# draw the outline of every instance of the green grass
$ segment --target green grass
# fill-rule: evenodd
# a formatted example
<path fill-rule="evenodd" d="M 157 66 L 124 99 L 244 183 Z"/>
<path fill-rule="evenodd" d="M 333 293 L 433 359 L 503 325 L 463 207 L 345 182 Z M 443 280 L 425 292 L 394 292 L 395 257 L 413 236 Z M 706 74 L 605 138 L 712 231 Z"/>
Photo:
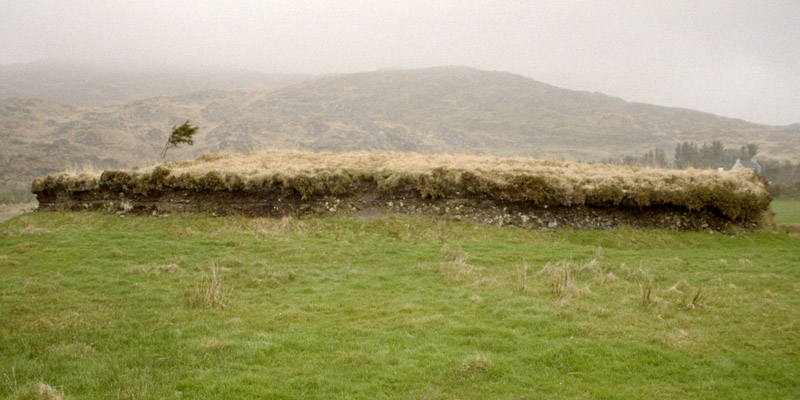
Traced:
<path fill-rule="evenodd" d="M 771 204 L 772 209 L 776 214 L 775 219 L 777 223 L 786 224 L 800 224 L 800 198 L 792 197 L 782 197 L 780 198 L 774 198 Z"/>
<path fill-rule="evenodd" d="M 800 394 L 800 246 L 799 236 L 760 232 L 735 235 L 639 230 L 541 232 L 401 217 L 370 220 L 348 219 L 279 220 L 180 215 L 159 218 L 114 216 L 89 213 L 33 213 L 0 224 L 0 398 L 31 398 L 43 385 L 71 398 L 449 398 L 797 398 Z"/>

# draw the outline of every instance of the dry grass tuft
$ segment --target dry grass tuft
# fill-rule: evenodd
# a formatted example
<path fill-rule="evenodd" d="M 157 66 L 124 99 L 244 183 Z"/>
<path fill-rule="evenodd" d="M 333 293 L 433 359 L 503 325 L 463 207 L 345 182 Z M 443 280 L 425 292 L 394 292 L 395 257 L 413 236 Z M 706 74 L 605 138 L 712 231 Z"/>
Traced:
<path fill-rule="evenodd" d="M 463 360 L 458 370 L 458 372 L 464 375 L 472 376 L 490 371 L 494 366 L 492 361 L 484 355 L 476 352 L 476 354 L 468 357 Z"/>
<path fill-rule="evenodd" d="M 600 284 L 612 283 L 616 282 L 620 279 L 612 273 L 614 272 L 608 272 L 610 273 L 601 276 L 599 280 Z"/>
<path fill-rule="evenodd" d="M 677 348 L 684 348 L 688 347 L 691 343 L 690 337 L 687 331 L 683 329 L 680 329 L 675 332 L 670 333 L 663 337 L 662 341 L 671 346 Z"/>
<path fill-rule="evenodd" d="M 685 280 L 681 280 L 677 282 L 666 291 L 668 293 L 674 293 L 681 294 L 685 293 L 693 287 Z"/>
<path fill-rule="evenodd" d="M 523 263 L 523 264 L 517 267 L 516 274 L 517 292 L 524 292 L 528 290 L 527 284 L 528 268 L 527 264 Z"/>
<path fill-rule="evenodd" d="M 173 264 L 168 264 L 151 266 L 147 266 L 139 265 L 128 268 L 126 271 L 131 274 L 150 274 L 154 275 L 167 274 L 173 274 L 183 272 L 182 268 L 176 264 L 172 263 Z"/>
<path fill-rule="evenodd" d="M 700 302 L 702 295 L 702 287 L 698 287 L 697 291 L 692 300 L 688 305 L 687 303 L 687 309 L 695 309 L 703 307 L 701 306 Z"/>
<path fill-rule="evenodd" d="M 20 230 L 20 234 L 29 234 L 48 233 L 47 230 L 35 227 L 31 221 L 27 218 L 22 218 L 21 220 L 22 226 Z"/>
<path fill-rule="evenodd" d="M 554 294 L 558 297 L 564 297 L 567 293 L 570 290 L 575 286 L 573 282 L 570 278 L 570 272 L 568 268 L 565 268 L 560 271 L 558 276 L 553 285 L 553 290 Z"/>
<path fill-rule="evenodd" d="M 244 225 L 240 230 L 254 234 L 259 237 L 274 237 L 293 233 L 300 234 L 308 232 L 306 224 L 302 221 L 297 220 L 290 216 L 283 216 L 279 221 L 272 218 L 255 218 Z"/>
<path fill-rule="evenodd" d="M 86 162 L 79 164 L 72 164 L 62 172 L 69 175 L 81 176 L 81 175 L 90 177 L 99 178 L 103 170 L 91 163 Z"/>
<path fill-rule="evenodd" d="M 569 261 L 559 261 L 554 263 L 548 263 L 539 271 L 538 275 L 549 278 L 551 282 L 552 292 L 556 297 L 566 300 L 591 294 L 591 290 L 588 286 L 580 287 L 576 279 L 576 275 L 580 275 L 589 270 L 593 269 L 584 265 L 576 265 Z"/>
<path fill-rule="evenodd" d="M 202 341 L 199 345 L 200 348 L 207 351 L 218 351 L 222 350 L 231 345 L 229 342 L 225 342 L 214 338 Z"/>
<path fill-rule="evenodd" d="M 640 304 L 646 306 L 650 306 L 654 304 L 656 300 L 653 295 L 653 282 L 649 282 L 645 285 L 640 285 L 640 291 L 641 295 Z"/>
<path fill-rule="evenodd" d="M 222 278 L 218 273 L 218 268 L 212 261 L 209 267 L 210 274 L 206 274 L 197 281 L 195 286 L 189 293 L 189 302 L 190 306 L 197 308 L 224 309 L 226 306 L 226 298 L 227 294 L 222 282 Z"/>
<path fill-rule="evenodd" d="M 455 283 L 460 282 L 480 271 L 481 268 L 468 264 L 469 255 L 462 249 L 460 245 L 456 246 L 444 244 L 441 251 L 442 255 L 446 260 L 440 263 L 439 271 L 447 283 Z"/>
<path fill-rule="evenodd" d="M 48 383 L 40 382 L 32 386 L 28 392 L 18 397 L 23 399 L 42 400 L 65 400 L 69 399 L 62 391 L 47 384 Z"/>

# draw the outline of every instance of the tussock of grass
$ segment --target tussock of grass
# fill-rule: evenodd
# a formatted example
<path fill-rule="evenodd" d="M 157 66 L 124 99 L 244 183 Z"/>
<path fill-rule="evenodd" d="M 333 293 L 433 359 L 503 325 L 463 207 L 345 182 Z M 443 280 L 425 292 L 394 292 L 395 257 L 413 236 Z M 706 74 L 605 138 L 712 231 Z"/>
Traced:
<path fill-rule="evenodd" d="M 28 218 L 24 218 L 20 220 L 22 225 L 20 229 L 20 234 L 32 234 L 47 233 L 46 229 L 42 229 L 34 226 L 32 222 Z"/>
<path fill-rule="evenodd" d="M 689 304 L 687 304 L 687 308 L 690 309 L 696 309 L 701 307 L 703 306 L 699 303 L 702 297 L 702 287 L 699 287 L 696 293 Z"/>
<path fill-rule="evenodd" d="M 640 286 L 641 296 L 640 303 L 645 306 L 650 306 L 657 302 L 659 299 L 653 295 L 653 291 L 654 287 L 652 282 L 649 282 Z"/>
<path fill-rule="evenodd" d="M 70 397 L 65 396 L 62 391 L 43 382 L 39 382 L 31 387 L 26 391 L 15 397 L 15 399 L 44 400 L 68 400 Z"/>
<path fill-rule="evenodd" d="M 421 197 L 431 199 L 469 197 L 489 198 L 497 201 L 526 202 L 537 205 L 627 207 L 675 206 L 689 210 L 714 209 L 731 220 L 758 221 L 766 218 L 771 199 L 765 182 L 751 171 L 746 169 L 724 172 L 700 170 L 668 170 L 521 158 L 383 153 L 323 153 L 267 151 L 248 155 L 207 155 L 192 161 L 181 161 L 133 171 L 105 171 L 99 176 L 87 174 L 74 175 L 64 174 L 34 180 L 32 190 L 41 199 L 58 191 L 77 192 L 100 190 L 131 197 L 169 190 L 232 192 L 263 194 L 289 191 L 298 194 L 304 199 L 320 196 L 342 196 L 354 192 L 362 184 L 375 184 L 382 195 L 413 192 Z"/>
<path fill-rule="evenodd" d="M 452 283 L 461 282 L 468 278 L 473 276 L 482 269 L 468 263 L 469 255 L 462 249 L 460 245 L 455 246 L 446 243 L 442 248 L 441 252 L 445 261 L 441 262 L 439 270 L 445 281 Z"/>
<path fill-rule="evenodd" d="M 488 372 L 494 368 L 494 363 L 486 356 L 480 353 L 477 353 L 464 359 L 458 369 L 459 373 L 464 375 L 471 376 Z"/>
<path fill-rule="evenodd" d="M 149 266 L 139 265 L 133 266 L 127 269 L 127 272 L 133 274 L 150 274 L 154 275 L 167 274 L 173 274 L 183 272 L 183 270 L 179 265 L 172 263 L 173 264 L 153 265 Z"/>
<path fill-rule="evenodd" d="M 197 281 L 194 287 L 189 293 L 189 303 L 191 307 L 199 308 L 222 309 L 226 308 L 226 299 L 227 293 L 222 282 L 222 278 L 218 273 L 218 268 L 213 261 L 208 268 L 210 274 L 206 274 Z"/>
<path fill-rule="evenodd" d="M 527 282 L 528 272 L 528 265 L 524 263 L 517 267 L 516 274 L 517 290 L 520 292 L 524 292 L 528 290 Z"/>
<path fill-rule="evenodd" d="M 547 263 L 539 272 L 538 275 L 550 279 L 553 294 L 559 299 L 566 300 L 591 294 L 590 286 L 585 286 L 581 287 L 579 282 L 575 279 L 575 275 L 583 275 L 586 271 L 590 271 L 594 274 L 598 275 L 603 272 L 595 265 L 594 260 L 586 265 L 577 264 L 567 261 L 560 261 Z"/>

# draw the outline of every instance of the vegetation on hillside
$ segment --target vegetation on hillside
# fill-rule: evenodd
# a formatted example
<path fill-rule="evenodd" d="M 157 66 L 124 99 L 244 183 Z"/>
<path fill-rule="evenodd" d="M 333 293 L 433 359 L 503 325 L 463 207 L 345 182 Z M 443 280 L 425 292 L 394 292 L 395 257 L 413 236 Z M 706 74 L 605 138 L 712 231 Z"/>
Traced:
<path fill-rule="evenodd" d="M 31 191 L 29 187 L 25 186 L 23 187 L 18 187 L 4 188 L 0 187 L 0 204 L 13 204 L 30 202 L 35 200 L 35 195 Z"/>
<path fill-rule="evenodd" d="M 657 147 L 668 152 L 679 142 L 721 140 L 732 145 L 759 144 L 761 153 L 778 160 L 797 162 L 796 155 L 800 153 L 800 126 L 767 126 L 686 110 L 632 103 L 600 94 L 565 90 L 513 74 L 458 68 L 436 68 L 410 71 L 385 71 L 324 77 L 276 90 L 234 91 L 205 91 L 171 97 L 149 98 L 103 108 L 76 108 L 47 100 L 20 99 L 0 100 L 0 139 L 6 145 L 0 148 L 0 186 L 28 184 L 36 177 L 56 173 L 72 165 L 90 163 L 101 169 L 135 168 L 155 163 L 170 130 L 165 129 L 188 119 L 204 129 L 197 135 L 195 147 L 169 150 L 175 159 L 191 159 L 207 153 L 258 151 L 262 149 L 296 149 L 316 151 L 388 151 L 515 156 L 589 161 L 642 153 Z"/>
<path fill-rule="evenodd" d="M 729 169 L 735 164 L 736 160 L 752 160 L 758 155 L 760 146 L 751 142 L 738 149 L 727 149 L 721 141 L 715 141 L 700 145 L 693 142 L 683 142 L 676 145 L 673 158 L 669 159 L 662 149 L 654 149 L 641 156 L 626 156 L 620 159 L 610 159 L 605 162 L 633 166 L 684 169 L 688 168 L 705 169 Z M 767 158 L 759 158 L 757 161 L 761 167 L 760 175 L 764 177 L 770 184 L 770 192 L 774 197 L 791 196 L 800 196 L 800 164 L 794 164 L 788 161 L 778 161 Z"/>

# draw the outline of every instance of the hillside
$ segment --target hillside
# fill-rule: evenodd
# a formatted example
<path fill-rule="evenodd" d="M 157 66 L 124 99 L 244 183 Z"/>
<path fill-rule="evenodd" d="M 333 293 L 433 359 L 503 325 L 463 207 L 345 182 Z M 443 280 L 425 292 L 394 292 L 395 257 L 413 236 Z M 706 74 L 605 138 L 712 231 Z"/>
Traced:
<path fill-rule="evenodd" d="M 779 127 L 753 124 L 743 121 L 694 111 L 627 102 L 601 94 L 562 89 L 513 74 L 454 67 L 413 70 L 395 70 L 331 76 L 272 89 L 210 90 L 169 97 L 155 97 L 123 104 L 98 107 L 81 107 L 48 100 L 20 98 L 0 100 L 0 139 L 5 145 L 0 151 L 0 186 L 28 185 L 33 178 L 71 168 L 130 168 L 154 163 L 171 126 L 190 120 L 201 128 L 193 146 L 170 151 L 169 159 L 183 159 L 214 152 L 250 152 L 268 148 L 340 151 L 407 151 L 427 153 L 455 153 L 592 160 L 642 153 L 654 148 L 664 148 L 670 155 L 676 142 L 720 140 L 731 147 L 753 142 L 760 145 L 762 155 L 796 162 L 800 149 L 800 124 Z"/>
<path fill-rule="evenodd" d="M 310 78 L 304 75 L 270 74 L 245 70 L 235 70 L 216 68 L 178 68 L 91 66 L 59 60 L 50 60 L 23 64 L 0 65 L 0 99 L 23 98 L 41 98 L 75 106 L 92 107 L 126 103 L 142 99 L 160 96 L 172 96 L 207 90 L 219 90 L 262 89 L 280 87 Z"/>

